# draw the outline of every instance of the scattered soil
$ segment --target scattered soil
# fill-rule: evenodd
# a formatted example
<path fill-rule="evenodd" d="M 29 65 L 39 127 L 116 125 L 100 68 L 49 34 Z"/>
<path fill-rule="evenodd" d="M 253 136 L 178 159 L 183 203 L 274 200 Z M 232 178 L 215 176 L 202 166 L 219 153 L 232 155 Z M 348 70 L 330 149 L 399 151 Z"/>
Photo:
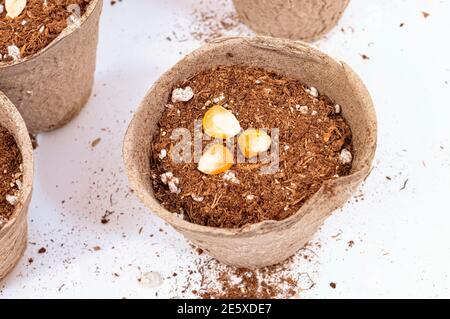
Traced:
<path fill-rule="evenodd" d="M 15 208 L 14 202 L 18 200 L 19 190 L 22 180 L 22 173 L 21 169 L 22 157 L 14 138 L 8 131 L 0 126 L 0 230 L 9 219 L 13 213 Z"/>
<path fill-rule="evenodd" d="M 370 57 L 365 54 L 361 54 L 362 59 L 366 60 L 370 60 Z"/>
<path fill-rule="evenodd" d="M 91 143 L 91 147 L 94 148 L 101 142 L 101 138 L 98 138 L 94 139 Z"/>
<path fill-rule="evenodd" d="M 246 269 L 236 269 L 230 272 L 223 271 L 219 275 L 218 280 L 220 285 L 220 289 L 200 292 L 197 294 L 204 299 L 271 299 L 286 295 L 285 297 L 294 297 L 296 293 L 297 280 L 290 278 L 280 278 L 276 284 L 270 282 L 273 278 L 270 273 L 274 270 L 265 269 L 258 271 Z M 280 288 L 282 285 L 286 285 L 287 287 Z"/>
<path fill-rule="evenodd" d="M 203 299 L 264 299 L 287 298 L 298 298 L 301 292 L 312 288 L 315 284 L 311 278 L 307 273 L 293 273 L 290 265 L 293 261 L 289 260 L 281 264 L 256 270 L 242 269 L 232 267 L 221 264 L 217 261 L 212 259 L 201 267 L 198 271 L 201 275 L 199 288 L 190 290 L 192 294 Z"/>
<path fill-rule="evenodd" d="M 196 246 L 192 247 L 197 256 L 192 266 L 182 266 L 177 273 L 176 279 L 177 287 L 171 294 L 180 298 L 190 298 L 197 297 L 207 299 L 248 299 L 301 298 L 302 294 L 314 287 L 317 276 L 316 268 L 319 263 L 316 251 L 321 248 L 320 242 L 310 242 L 295 255 L 280 264 L 255 270 L 239 268 L 225 265 L 215 259 L 200 253 Z"/>
<path fill-rule="evenodd" d="M 192 24 L 190 34 L 195 39 L 202 42 L 208 42 L 217 38 L 225 36 L 236 32 L 245 34 L 249 33 L 244 25 L 240 22 L 236 13 L 232 11 L 212 11 L 199 10 L 194 12 L 194 23 Z"/>
<path fill-rule="evenodd" d="M 200 0 L 192 10 L 191 14 L 193 21 L 187 30 L 181 27 L 180 23 L 176 24 L 171 36 L 165 38 L 169 41 L 175 40 L 181 42 L 191 39 L 201 42 L 208 42 L 214 39 L 225 36 L 234 36 L 238 35 L 243 36 L 249 36 L 254 34 L 247 26 L 240 21 L 234 9 L 232 2 L 228 0 Z"/>
<path fill-rule="evenodd" d="M 110 217 L 114 212 L 106 210 L 104 215 L 101 218 L 101 223 L 104 224 L 108 224 L 110 220 Z"/>
<path fill-rule="evenodd" d="M 182 83 L 176 83 L 175 88 L 191 86 L 195 96 L 188 102 L 169 103 L 159 123 L 159 129 L 153 139 L 151 163 L 151 175 L 156 198 L 170 211 L 183 214 L 185 219 L 193 223 L 215 227 L 234 228 L 267 220 L 282 220 L 292 215 L 315 193 L 320 189 L 324 181 L 349 174 L 352 163 L 342 164 L 340 153 L 345 149 L 352 153 L 352 132 L 335 105 L 328 97 L 311 94 L 311 90 L 299 82 L 261 69 L 234 66 L 222 67 L 203 72 Z M 260 169 L 266 165 L 260 162 L 235 164 L 226 174 L 211 176 L 198 172 L 196 163 L 177 164 L 171 160 L 170 154 L 162 159 L 160 155 L 162 150 L 168 152 L 178 142 L 171 139 L 171 132 L 177 128 L 187 128 L 194 137 L 194 121 L 202 119 L 207 109 L 216 103 L 221 104 L 236 116 L 243 129 L 254 128 L 279 129 L 279 170 L 274 174 L 260 174 Z M 179 181 L 179 194 L 172 193 L 161 180 L 161 175 L 170 171 Z M 237 182 L 226 181 L 223 176 L 231 172 L 235 174 Z M 212 141 L 203 140 L 203 150 Z"/>
<path fill-rule="evenodd" d="M 20 57 L 23 58 L 35 54 L 48 45 L 67 27 L 69 16 L 78 17 L 83 16 L 91 0 L 27 0 L 27 6 L 20 15 L 13 19 L 6 17 L 6 9 L 0 15 L 0 54 L 3 55 L 3 61 L 13 61 L 13 57 L 8 55 L 8 46 L 16 46 L 20 51 Z M 79 5 L 79 10 L 70 11 L 73 7 L 69 5 Z M 5 0 L 0 0 L 0 4 L 5 5 Z"/>

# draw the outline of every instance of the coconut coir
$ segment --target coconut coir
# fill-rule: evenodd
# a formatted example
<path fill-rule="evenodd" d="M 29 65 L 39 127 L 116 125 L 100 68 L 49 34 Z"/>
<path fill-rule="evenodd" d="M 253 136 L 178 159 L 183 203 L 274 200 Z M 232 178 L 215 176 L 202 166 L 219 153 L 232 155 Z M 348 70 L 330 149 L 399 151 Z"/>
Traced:
<path fill-rule="evenodd" d="M 318 93 L 316 89 L 307 87 L 298 81 L 260 69 L 236 66 L 217 68 L 203 72 L 181 83 L 174 83 L 174 89 L 178 88 L 191 87 L 195 96 L 187 102 L 168 102 L 152 144 L 151 175 L 155 196 L 167 210 L 180 214 L 188 221 L 201 225 L 225 228 L 235 228 L 267 220 L 281 220 L 293 215 L 327 180 L 350 174 L 351 161 L 342 161 L 342 153 L 352 154 L 352 136 L 350 128 L 340 113 L 340 106 L 335 104 L 331 99 Z M 230 171 L 220 175 L 205 175 L 198 170 L 196 161 L 178 164 L 171 160 L 171 156 L 161 156 L 172 149 L 177 142 L 171 139 L 172 131 L 178 128 L 187 128 L 194 137 L 194 120 L 201 120 L 208 108 L 215 104 L 221 104 L 235 115 L 243 129 L 254 128 L 279 129 L 279 169 L 273 174 L 261 174 L 260 170 L 264 163 L 245 163 L 235 164 Z M 179 192 L 173 192 L 161 179 L 161 175 L 169 172 L 176 178 Z M 203 141 L 203 150 L 212 141 Z"/>
<path fill-rule="evenodd" d="M 21 155 L 14 138 L 8 131 L 0 126 L 0 230 L 11 216 L 14 211 L 15 205 L 18 198 L 18 193 L 21 185 L 22 177 L 21 167 L 22 159 Z"/>
<path fill-rule="evenodd" d="M 305 247 L 295 256 L 279 264 L 258 269 L 250 269 L 238 268 L 225 265 L 214 259 L 207 259 L 199 257 L 195 262 L 195 270 L 183 268 L 182 272 L 187 271 L 186 281 L 180 285 L 180 290 L 174 293 L 188 299 L 193 296 L 205 299 L 268 299 L 291 298 L 300 298 L 303 292 L 310 290 L 315 286 L 314 277 L 314 272 L 310 274 L 308 265 L 299 266 L 305 261 L 309 263 L 317 256 L 311 248 L 319 243 L 311 243 Z M 300 267 L 304 271 L 297 271 Z"/>
<path fill-rule="evenodd" d="M 79 19 L 85 12 L 91 0 L 27 0 L 26 6 L 19 16 L 13 19 L 6 17 L 7 12 L 4 8 L 0 16 L 0 53 L 4 59 L 0 58 L 0 62 L 5 62 L 14 61 L 14 56 L 9 55 L 8 47 L 16 47 L 20 52 L 19 57 L 22 58 L 35 54 L 52 42 L 68 25 L 70 17 L 74 19 Z M 1 5 L 5 6 L 5 0 L 0 0 Z"/>
<path fill-rule="evenodd" d="M 257 270 L 243 269 L 227 267 L 219 272 L 213 283 L 211 282 L 211 278 L 206 277 L 203 281 L 203 286 L 200 291 L 194 291 L 193 293 L 204 299 L 264 299 L 287 298 L 294 298 L 299 292 L 297 280 L 291 276 L 284 276 L 277 274 L 284 271 L 281 266 L 274 266 Z M 210 288 L 209 285 L 215 285 L 217 288 Z"/>

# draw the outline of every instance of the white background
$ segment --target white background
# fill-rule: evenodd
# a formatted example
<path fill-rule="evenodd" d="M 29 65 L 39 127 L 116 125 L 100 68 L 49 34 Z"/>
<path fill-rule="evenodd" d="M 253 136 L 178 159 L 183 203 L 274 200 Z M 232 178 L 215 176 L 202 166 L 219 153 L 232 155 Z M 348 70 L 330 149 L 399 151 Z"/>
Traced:
<path fill-rule="evenodd" d="M 314 246 L 315 257 L 311 264 L 298 257 L 291 269 L 292 274 L 308 272 L 315 283 L 313 289 L 299 293 L 301 298 L 322 297 L 450 297 L 450 130 L 450 18 L 450 1 L 439 0 L 353 0 L 340 23 L 327 37 L 315 43 L 322 50 L 350 64 L 366 83 L 373 96 L 379 121 L 379 146 L 373 172 L 352 201 L 329 219 L 313 240 L 322 246 Z M 0 297 L 84 297 L 141 298 L 191 296 L 181 294 L 180 289 L 188 275 L 187 269 L 193 269 L 207 257 L 199 257 L 182 237 L 147 210 L 129 193 L 121 155 L 122 139 L 133 112 L 153 82 L 185 54 L 202 45 L 189 34 L 194 20 L 192 11 L 211 4 L 190 0 L 124 0 L 112 7 L 106 0 L 102 18 L 94 95 L 80 116 L 63 129 L 39 136 L 39 146 L 36 152 L 36 173 L 34 195 L 30 210 L 30 232 L 28 249 L 17 267 L 0 285 Z M 162 278 L 161 284 L 137 282 L 147 272 L 158 272 Z M 106 210 L 114 212 L 105 226 L 100 221 Z M 216 9 L 223 13 L 231 8 L 217 1 Z M 94 149 L 89 144 L 99 136 L 102 140 Z M 40 247 L 47 248 L 46 254 L 37 254 Z M 430 12 L 429 18 L 423 18 L 422 11 Z M 337 284 L 336 290 L 329 287 L 330 281 Z M 356 242 L 352 248 L 347 247 L 350 240 Z M 362 59 L 361 54 L 369 56 L 369 60 Z M 406 189 L 400 191 L 407 179 Z"/>

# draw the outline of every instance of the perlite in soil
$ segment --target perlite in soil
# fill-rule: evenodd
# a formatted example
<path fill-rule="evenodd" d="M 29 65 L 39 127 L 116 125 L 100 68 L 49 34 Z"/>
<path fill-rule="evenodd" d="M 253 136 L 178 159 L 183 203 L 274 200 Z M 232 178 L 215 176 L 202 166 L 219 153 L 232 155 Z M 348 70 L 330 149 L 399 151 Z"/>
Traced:
<path fill-rule="evenodd" d="M 348 175 L 352 167 L 352 136 L 350 128 L 343 117 L 336 113 L 335 103 L 329 98 L 320 94 L 317 88 L 305 85 L 299 81 L 261 69 L 235 66 L 215 68 L 199 73 L 180 85 L 176 84 L 171 96 L 172 107 L 166 108 L 159 122 L 159 130 L 168 134 L 156 134 L 153 138 L 152 176 L 161 176 L 152 180 L 155 195 L 168 210 L 178 213 L 182 212 L 185 220 L 199 225 L 224 228 L 235 228 L 270 220 L 283 220 L 297 212 L 321 187 L 326 181 Z M 202 142 L 193 147 L 197 152 L 197 145 L 201 148 L 200 153 L 181 163 L 173 161 L 179 140 L 173 138 L 180 129 L 189 130 L 191 135 L 196 140 L 195 121 L 202 119 Z M 270 173 L 264 173 L 270 165 L 278 166 Z"/>

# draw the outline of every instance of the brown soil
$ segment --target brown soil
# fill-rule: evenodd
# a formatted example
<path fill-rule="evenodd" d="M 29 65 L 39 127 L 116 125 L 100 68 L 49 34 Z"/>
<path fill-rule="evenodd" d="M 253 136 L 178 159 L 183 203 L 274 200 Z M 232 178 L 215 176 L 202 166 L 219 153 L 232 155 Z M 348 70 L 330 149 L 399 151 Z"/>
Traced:
<path fill-rule="evenodd" d="M 277 265 L 255 270 L 231 267 L 223 264 L 214 259 L 205 260 L 201 259 L 198 263 L 195 270 L 189 270 L 186 282 L 181 285 L 181 295 L 188 298 L 192 295 L 205 299 L 273 299 L 300 298 L 302 293 L 313 288 L 315 284 L 308 272 L 299 272 L 293 269 L 293 264 L 298 263 L 295 256 Z M 307 251 L 299 253 L 298 257 L 303 261 L 303 256 L 311 256 L 307 258 L 313 258 Z"/>
<path fill-rule="evenodd" d="M 298 294 L 297 280 L 291 277 L 276 276 L 280 270 L 276 267 L 265 268 L 260 270 L 240 269 L 233 269 L 230 267 L 224 270 L 220 271 L 215 279 L 219 287 L 214 289 L 206 288 L 209 283 L 204 283 L 205 288 L 195 294 L 204 299 L 264 299 L 287 298 L 292 298 Z"/>
<path fill-rule="evenodd" d="M 186 220 L 193 223 L 215 227 L 234 228 L 267 220 L 282 220 L 294 214 L 313 194 L 317 192 L 326 180 L 349 174 L 352 164 L 343 164 L 340 159 L 341 152 L 344 148 L 352 152 L 352 136 L 350 128 L 336 109 L 335 104 L 326 96 L 313 97 L 300 82 L 259 69 L 243 67 L 220 67 L 199 74 L 183 83 L 175 83 L 174 88 L 190 86 L 194 92 L 194 97 L 188 102 L 169 103 L 159 123 L 159 131 L 155 134 L 152 147 L 151 170 L 155 195 L 165 208 L 176 213 L 183 213 Z M 162 160 L 159 156 L 164 148 L 168 153 L 176 142 L 171 139 L 171 132 L 176 128 L 186 128 L 194 133 L 194 120 L 201 120 L 213 100 L 221 95 L 225 98 L 218 102 L 235 114 L 243 129 L 256 128 L 279 129 L 280 146 L 279 169 L 275 174 L 267 175 L 260 174 L 260 168 L 266 165 L 260 162 L 236 164 L 231 169 L 235 174 L 240 183 L 224 181 L 223 174 L 214 176 L 206 175 L 197 170 L 197 163 L 175 164 L 169 155 Z M 181 191 L 177 194 L 171 192 L 161 180 L 160 175 L 170 171 L 179 181 L 178 187 Z M 203 141 L 203 149 L 212 141 Z M 304 108 L 300 110 L 300 106 L 307 106 L 307 113 Z"/>
<path fill-rule="evenodd" d="M 46 0 L 46 6 L 43 0 L 27 0 L 27 6 L 20 15 L 13 19 L 6 17 L 6 9 L 0 15 L 0 52 L 4 57 L 3 61 L 12 61 L 12 57 L 8 56 L 8 46 L 14 45 L 20 49 L 20 56 L 23 58 L 35 54 L 52 42 L 67 26 L 69 16 L 73 14 L 68 8 L 69 5 L 74 4 L 79 5 L 80 9 L 80 14 L 83 15 L 91 0 Z M 0 4 L 4 5 L 6 0 L 0 0 Z"/>
<path fill-rule="evenodd" d="M 230 7 L 229 0 L 211 0 L 207 1 L 202 1 L 201 5 L 191 13 L 194 21 L 190 27 L 190 35 L 196 40 L 202 42 L 208 42 L 223 36 L 240 35 L 244 36 L 247 35 L 251 35 L 252 33 L 239 19 L 236 12 L 232 10 L 233 6 Z"/>
<path fill-rule="evenodd" d="M 171 293 L 182 298 L 188 298 L 197 297 L 205 299 L 274 299 L 301 298 L 303 293 L 311 289 L 316 285 L 315 280 L 316 272 L 310 268 L 312 264 L 317 265 L 319 262 L 316 250 L 321 248 L 320 242 L 309 243 L 294 256 L 279 264 L 258 269 L 247 269 L 234 267 L 223 264 L 215 259 L 205 256 L 202 249 L 191 246 L 199 257 L 194 260 L 194 266 L 181 267 L 177 273 L 179 278 L 186 278 L 181 281 L 177 279 L 177 288 Z"/>
<path fill-rule="evenodd" d="M 0 126 L 0 230 L 11 216 L 14 211 L 15 206 L 10 203 L 7 199 L 7 196 L 17 196 L 19 191 L 19 185 L 21 185 L 22 177 L 21 168 L 22 158 L 13 136 L 5 129 Z"/>

